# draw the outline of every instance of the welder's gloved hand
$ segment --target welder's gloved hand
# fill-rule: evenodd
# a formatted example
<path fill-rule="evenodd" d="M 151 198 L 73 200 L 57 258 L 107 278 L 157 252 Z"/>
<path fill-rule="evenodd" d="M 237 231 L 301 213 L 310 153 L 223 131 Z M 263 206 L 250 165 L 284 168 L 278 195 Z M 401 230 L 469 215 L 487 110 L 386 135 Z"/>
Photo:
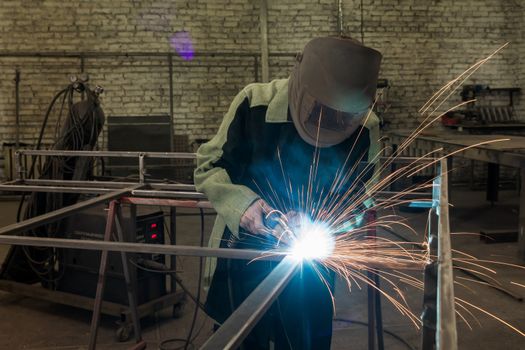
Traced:
<path fill-rule="evenodd" d="M 251 204 L 245 212 L 241 218 L 240 223 L 240 227 L 251 234 L 262 235 L 264 236 L 270 234 L 269 229 L 265 226 L 264 219 L 269 212 L 273 210 L 271 206 L 266 203 L 263 199 L 259 199 Z"/>
<path fill-rule="evenodd" d="M 272 233 L 277 239 L 278 245 L 290 245 L 293 241 L 294 236 L 294 232 L 298 229 L 300 225 L 301 219 L 303 215 L 298 212 L 294 211 L 288 211 L 285 216 L 283 222 L 279 221 L 272 229 Z"/>
<path fill-rule="evenodd" d="M 287 220 L 287 224 L 289 228 L 293 229 L 299 227 L 301 220 L 304 215 L 296 211 L 288 211 L 286 215 Z"/>

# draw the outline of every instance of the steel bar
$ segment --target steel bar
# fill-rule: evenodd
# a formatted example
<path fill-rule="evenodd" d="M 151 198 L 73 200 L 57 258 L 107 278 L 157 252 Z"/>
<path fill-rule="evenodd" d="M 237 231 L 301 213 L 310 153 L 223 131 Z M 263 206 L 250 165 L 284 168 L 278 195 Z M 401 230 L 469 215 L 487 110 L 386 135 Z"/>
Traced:
<path fill-rule="evenodd" d="M 135 196 L 153 197 L 166 198 L 183 198 L 202 199 L 206 199 L 206 196 L 203 194 L 198 192 L 176 191 L 171 191 L 149 190 L 135 190 L 131 192 Z"/>
<path fill-rule="evenodd" d="M 15 166 L 16 176 L 16 180 L 19 180 L 24 179 L 25 175 L 25 170 L 23 166 L 22 157 L 19 151 L 16 151 L 15 154 Z"/>
<path fill-rule="evenodd" d="M 450 236 L 448 196 L 447 165 L 446 158 L 440 162 L 440 170 L 439 183 L 440 187 L 439 204 L 437 213 L 439 217 L 438 224 L 438 256 L 437 305 L 436 346 L 438 350 L 457 350 L 457 333 L 454 296 L 452 256 Z"/>
<path fill-rule="evenodd" d="M 73 187 L 59 186 L 37 186 L 15 185 L 4 185 L 0 184 L 0 191 L 23 192 L 47 192 L 70 193 L 101 194 L 110 194 L 119 190 L 118 189 L 96 188 Z M 128 191 L 137 196 L 167 198 L 183 198 L 200 199 L 205 200 L 206 196 L 199 192 L 159 190 L 142 190 L 141 189 Z M 140 183 L 134 187 L 141 187 Z M 2 232 L 0 228 L 0 234 Z"/>
<path fill-rule="evenodd" d="M 196 153 L 182 152 L 148 152 L 114 151 L 75 151 L 53 150 L 19 150 L 18 152 L 22 155 L 34 155 L 57 156 L 72 156 L 103 157 L 122 157 L 137 158 L 142 155 L 146 158 L 158 158 L 181 159 L 196 159 Z"/>
<path fill-rule="evenodd" d="M 78 187 L 52 186 L 41 186 L 19 185 L 6 185 L 0 184 L 0 191 L 23 192 L 34 192 L 65 193 L 72 193 L 95 194 L 101 194 L 115 191 L 115 189 L 94 188 Z"/>
<path fill-rule="evenodd" d="M 278 265 L 257 287 L 234 312 L 208 340 L 201 348 L 203 350 L 228 349 L 235 349 L 239 347 L 244 339 L 285 288 L 292 278 L 300 265 L 301 262 L 291 257 L 288 257 L 282 260 Z"/>
<path fill-rule="evenodd" d="M 90 334 L 88 348 L 90 350 L 95 350 L 98 330 L 103 299 L 104 297 L 105 281 L 106 267 L 107 269 L 108 251 L 104 249 L 101 254 L 95 299 L 90 328 Z M 109 242 L 111 238 L 112 233 L 115 220 L 115 210 L 117 203 L 114 199 L 110 203 L 108 212 L 104 236 L 104 241 Z"/>
<path fill-rule="evenodd" d="M 432 260 L 425 268 L 424 273 L 423 307 L 421 318 L 422 322 L 421 349 L 424 350 L 435 350 L 437 313 L 436 314 L 437 294 L 437 261 L 432 257 L 437 257 L 437 233 L 434 227 L 434 223 L 429 220 L 428 225 L 428 243 L 429 254 Z M 434 206 L 431 210 L 433 213 L 436 209 Z M 430 217 L 435 220 L 435 214 Z"/>
<path fill-rule="evenodd" d="M 76 186 L 87 187 L 110 188 L 123 188 L 138 184 L 135 182 L 127 182 L 105 181 L 98 181 L 94 180 L 92 181 L 88 180 L 84 181 L 68 180 L 60 180 L 38 179 L 27 179 L 16 182 L 15 184 L 22 185 L 37 185 L 60 186 Z M 2 183 L 5 185 L 9 183 Z"/>
<path fill-rule="evenodd" d="M 136 278 L 132 278 L 129 267 L 129 261 L 128 256 L 126 252 L 120 252 L 122 263 L 123 273 L 125 278 L 129 309 L 131 314 L 132 321 L 134 329 L 134 334 L 136 343 L 139 343 L 142 339 L 142 334 L 140 325 L 140 321 L 137 308 L 138 300 L 136 295 L 137 289 L 138 291 L 137 284 L 136 274 L 133 276 Z M 115 217 L 115 229 L 118 242 L 124 242 L 124 237 L 123 232 L 121 224 L 121 210 L 120 206 L 116 208 Z"/>
<path fill-rule="evenodd" d="M 128 188 L 116 190 L 98 197 L 87 200 L 44 214 L 32 218 L 18 223 L 16 223 L 0 228 L 0 235 L 17 234 L 63 218 L 81 210 L 92 207 L 104 202 L 127 195 L 133 190 L 139 188 L 139 184 Z M 24 238 L 23 236 L 18 238 Z"/>
<path fill-rule="evenodd" d="M 518 168 L 525 168 L 525 154 L 519 152 L 525 148 L 513 149 L 502 149 L 492 148 L 486 145 L 479 146 L 472 148 L 464 149 L 470 145 L 466 142 L 461 142 L 459 139 L 454 141 L 450 140 L 442 140 L 441 138 L 433 137 L 419 136 L 411 142 L 411 147 L 430 150 L 432 149 L 443 148 L 443 153 L 448 154 L 455 152 L 460 152 L 456 154 L 459 157 L 487 162 L 497 163 L 498 164 Z M 390 134 L 391 144 L 401 144 L 407 137 L 407 135 L 395 132 Z M 491 136 L 494 139 L 494 135 L 487 135 L 487 142 Z M 513 140 L 518 137 L 512 136 Z"/>
<path fill-rule="evenodd" d="M 131 185 L 140 185 L 140 183 L 126 182 L 94 181 L 70 181 L 48 180 L 18 180 L 14 182 L 4 183 L 0 184 L 0 190 L 18 192 L 55 192 L 72 193 L 76 192 L 83 193 L 106 193 L 111 190 L 128 187 Z M 199 192 L 192 192 L 196 189 L 194 185 L 182 184 L 147 183 L 147 186 L 152 188 L 152 190 L 142 189 L 133 191 L 133 194 L 151 197 L 155 195 L 173 197 L 205 199 L 205 195 Z M 420 192 L 404 193 L 400 196 L 402 192 L 392 191 L 378 191 L 375 195 L 375 199 L 389 199 L 394 196 L 399 196 L 400 199 L 419 198 L 430 198 L 431 193 Z"/>
<path fill-rule="evenodd" d="M 164 206 L 175 207 L 194 208 L 198 208 L 213 209 L 213 207 L 209 201 L 189 200 L 162 199 L 150 198 L 124 197 L 120 199 L 121 203 L 126 203 L 138 205 L 145 205 Z"/>
<path fill-rule="evenodd" d="M 144 183 L 145 171 L 145 165 L 144 160 L 145 156 L 144 153 L 140 153 L 142 154 L 139 154 L 139 181 L 141 184 Z"/>
<path fill-rule="evenodd" d="M 261 250 L 218 248 L 179 245 L 173 246 L 143 243 L 111 242 L 106 242 L 98 240 L 85 240 L 54 238 L 30 237 L 20 236 L 4 235 L 0 237 L 0 245 L 4 244 L 45 247 L 93 250 L 104 250 L 118 252 L 127 252 L 157 254 L 203 257 L 214 257 L 230 259 L 252 260 L 255 259 L 259 260 L 276 261 L 282 260 L 288 253 L 275 251 L 270 253 L 267 251 Z M 407 261 L 405 266 L 401 269 L 408 270 L 420 270 L 423 268 L 420 263 Z M 367 263 L 367 268 L 388 269 L 391 267 L 386 264 Z"/>
<path fill-rule="evenodd" d="M 83 181 L 67 180 L 58 180 L 36 179 L 27 179 L 26 180 L 22 180 L 7 182 L 1 185 L 5 185 L 13 184 L 18 185 L 40 185 L 63 186 L 76 186 L 87 187 L 110 188 L 123 188 L 139 184 L 136 182 L 104 181 L 90 180 Z M 190 184 L 167 183 L 157 182 L 148 182 L 148 186 L 155 189 L 183 190 L 186 191 L 195 191 L 195 186 Z"/>
<path fill-rule="evenodd" d="M 129 252 L 186 256 L 207 257 L 214 257 L 238 259 L 251 260 L 256 259 L 277 261 L 282 259 L 284 254 L 279 254 L 269 255 L 267 251 L 241 249 L 215 248 L 191 246 L 173 246 L 143 243 L 113 242 L 106 242 L 99 240 L 85 240 L 54 238 L 31 237 L 4 235 L 0 237 L 0 244 L 22 245 L 27 246 L 49 247 L 94 250 L 104 250 L 118 252 Z"/>

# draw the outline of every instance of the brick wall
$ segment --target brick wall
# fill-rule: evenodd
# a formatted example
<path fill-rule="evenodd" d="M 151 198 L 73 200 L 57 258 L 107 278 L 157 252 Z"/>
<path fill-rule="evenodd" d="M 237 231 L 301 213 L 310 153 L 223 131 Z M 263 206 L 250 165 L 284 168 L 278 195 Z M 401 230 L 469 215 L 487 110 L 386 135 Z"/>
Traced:
<path fill-rule="evenodd" d="M 173 57 L 174 105 L 175 133 L 190 134 L 190 138 L 209 138 L 215 133 L 221 118 L 231 99 L 240 88 L 255 80 L 254 58 L 236 55 L 209 57 L 208 52 L 256 52 L 259 48 L 258 1 L 232 0 L 219 1 L 191 0 L 179 1 L 153 0 L 147 1 L 117 0 L 73 1 L 45 0 L 3 0 L 0 5 L 0 51 L 20 52 L 128 52 L 161 53 L 174 52 L 169 40 L 177 33 L 189 32 L 196 56 L 188 62 L 177 55 Z M 80 60 L 76 58 L 0 58 L 0 140 L 6 142 L 14 141 L 15 99 L 15 69 L 21 70 L 21 141 L 33 143 L 36 138 L 46 109 L 54 94 L 67 84 L 69 75 L 80 73 Z M 85 71 L 90 75 L 91 81 L 104 87 L 103 107 L 107 115 L 141 115 L 169 113 L 169 79 L 167 57 L 90 57 L 85 60 Z M 46 134 L 46 142 L 53 136 L 51 132 Z"/>
<path fill-rule="evenodd" d="M 174 33 L 185 31 L 190 34 L 196 55 L 190 62 L 175 56 L 173 70 L 174 132 L 189 135 L 191 139 L 212 137 L 232 97 L 244 85 L 255 80 L 254 57 L 236 55 L 211 57 L 204 53 L 215 51 L 257 54 L 259 49 L 258 0 L 191 0 L 177 1 L 155 0 L 144 1 L 122 0 L 71 1 L 47 0 L 3 0 L 0 5 L 0 51 L 129 52 L 171 52 L 170 39 Z M 457 1 L 449 0 L 366 0 L 362 11 L 365 43 L 384 52 L 381 76 L 392 82 L 389 96 L 390 108 L 384 116 L 391 128 L 416 126 L 421 120 L 416 111 L 436 89 L 505 42 L 510 41 L 511 45 L 473 76 L 468 83 L 488 84 L 493 87 L 523 86 L 524 78 L 523 10 L 518 1 L 480 0 Z M 92 81 L 106 87 L 102 105 L 108 116 L 169 113 L 169 80 L 166 57 L 89 57 L 85 63 L 85 69 Z M 30 142 L 35 138 L 46 107 L 55 92 L 65 85 L 69 74 L 79 73 L 80 67 L 78 58 L 0 58 L 0 141 L 14 140 L 14 72 L 17 67 L 22 71 L 21 98 L 22 140 Z M 298 52 L 311 37 L 338 33 L 337 0 L 268 0 L 269 53 Z M 343 25 L 345 33 L 360 39 L 361 25 L 361 9 L 359 0 L 345 0 L 343 4 Z M 286 77 L 292 64 L 292 57 L 270 56 L 270 77 Z M 449 107 L 460 99 L 456 93 L 444 107 Z M 525 108 L 521 104 L 517 107 L 523 112 Z"/>

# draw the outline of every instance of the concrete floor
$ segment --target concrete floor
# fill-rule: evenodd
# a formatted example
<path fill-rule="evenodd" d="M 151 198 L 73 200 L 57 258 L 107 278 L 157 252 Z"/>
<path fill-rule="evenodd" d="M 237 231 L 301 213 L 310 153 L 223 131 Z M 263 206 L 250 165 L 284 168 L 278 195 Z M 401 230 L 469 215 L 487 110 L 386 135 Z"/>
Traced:
<path fill-rule="evenodd" d="M 0 292 L 0 349 L 85 349 L 89 336 L 90 312 Z M 453 232 L 470 232 L 479 233 L 480 229 L 501 228 L 513 228 L 517 226 L 516 191 L 502 191 L 500 201 L 496 207 L 492 207 L 484 201 L 484 192 L 454 190 L 452 195 L 451 224 Z M 463 321 L 458 320 L 459 349 L 501 349 L 512 350 L 525 349 L 525 338 L 480 312 L 472 312 L 479 322 L 472 321 L 472 317 L 464 313 L 471 323 L 472 331 Z M 456 285 L 456 295 L 486 309 L 504 319 L 521 330 L 525 330 L 525 305 L 489 287 L 468 282 L 461 282 L 469 285 L 469 289 Z M 156 349 L 160 341 L 167 338 L 185 338 L 192 318 L 193 304 L 187 302 L 182 318 L 173 319 L 169 309 L 143 320 L 143 335 L 150 349 Z M 517 263 L 517 243 L 486 244 L 481 242 L 478 237 L 470 235 L 453 235 L 453 248 L 475 255 L 479 258 Z M 337 318 L 366 321 L 366 291 L 354 287 L 350 293 L 343 283 L 338 283 L 336 293 Z M 402 316 L 387 302 L 383 301 L 384 328 L 405 339 L 414 349 L 419 347 L 420 333 L 415 326 Z M 332 349 L 367 349 L 366 327 L 342 322 L 335 322 Z M 98 339 L 99 349 L 128 349 L 133 342 L 119 343 L 115 340 L 116 319 L 109 317 L 103 317 Z M 184 216 L 179 218 L 178 243 L 197 245 L 199 240 L 198 216 Z M 525 296 L 525 289 L 515 285 L 510 285 L 510 280 L 525 285 L 525 274 L 523 270 L 502 266 L 494 266 L 500 282 L 517 293 Z M 184 268 L 181 276 L 190 288 L 195 290 L 197 283 L 198 260 L 194 258 L 181 258 L 179 267 Z M 197 322 L 198 335 L 194 342 L 197 349 L 211 333 L 211 322 L 200 312 Z M 2 201 L 0 205 L 0 227 L 13 221 L 16 208 L 16 202 Z M 407 288 L 405 292 L 413 311 L 418 315 L 421 310 L 421 293 Z M 426 220 L 426 214 L 404 214 L 415 228 L 420 232 Z M 393 337 L 385 335 L 386 349 L 409 349 Z M 213 217 L 206 215 L 206 232 L 210 231 Z M 8 249 L 0 246 L 0 259 Z M 458 272 L 456 277 L 468 277 Z M 408 238 L 409 232 L 400 232 Z"/>

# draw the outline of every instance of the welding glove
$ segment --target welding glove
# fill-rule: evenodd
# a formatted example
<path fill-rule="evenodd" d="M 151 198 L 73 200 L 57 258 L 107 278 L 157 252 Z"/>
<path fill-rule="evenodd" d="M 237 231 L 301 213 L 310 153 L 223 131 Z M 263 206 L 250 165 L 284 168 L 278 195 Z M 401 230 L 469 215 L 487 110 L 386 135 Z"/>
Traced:
<path fill-rule="evenodd" d="M 293 242 L 294 236 L 294 231 L 300 226 L 301 220 L 304 215 L 298 212 L 294 211 L 288 211 L 285 216 L 284 221 L 277 221 L 277 224 L 272 227 L 271 234 L 276 238 L 279 245 L 289 246 Z"/>
<path fill-rule="evenodd" d="M 273 210 L 271 206 L 266 203 L 263 199 L 258 199 L 249 206 L 242 216 L 240 222 L 240 227 L 246 231 L 252 234 L 260 235 L 265 236 L 271 234 L 270 230 L 266 227 L 265 222 L 265 216 Z"/>

